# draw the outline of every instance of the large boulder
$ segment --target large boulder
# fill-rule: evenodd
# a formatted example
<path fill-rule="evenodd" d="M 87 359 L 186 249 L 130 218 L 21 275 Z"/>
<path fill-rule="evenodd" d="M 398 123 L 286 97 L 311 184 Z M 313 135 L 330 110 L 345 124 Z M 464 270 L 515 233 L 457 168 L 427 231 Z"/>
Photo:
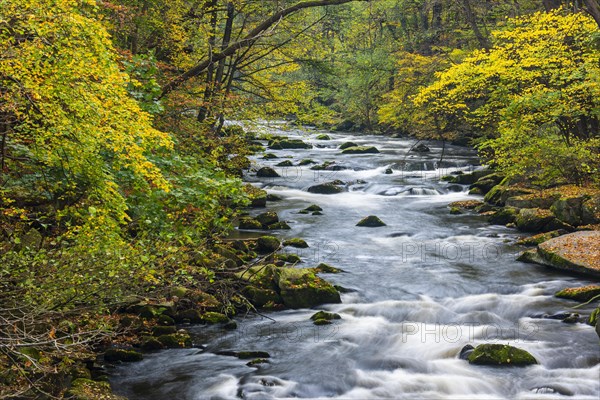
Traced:
<path fill-rule="evenodd" d="M 316 275 L 313 269 L 282 268 L 277 269 L 277 270 L 279 292 L 286 307 L 297 309 L 298 308 L 310 308 L 318 305 L 330 303 L 341 303 L 339 292 L 329 283 Z"/>
<path fill-rule="evenodd" d="M 600 285 L 589 285 L 589 286 L 573 288 L 566 288 L 562 290 L 555 293 L 556 297 L 568 299 L 573 300 L 580 302 L 587 302 L 596 297 L 600 296 Z"/>
<path fill-rule="evenodd" d="M 353 147 L 358 147 L 358 145 L 356 143 L 352 142 L 346 142 L 341 145 L 340 145 L 339 149 L 342 150 Z"/>
<path fill-rule="evenodd" d="M 536 193 L 526 195 L 514 196 L 506 199 L 505 204 L 507 206 L 518 208 L 534 208 L 549 209 L 560 196 L 559 194 L 550 194 Z"/>
<path fill-rule="evenodd" d="M 480 178 L 474 183 L 470 187 L 471 190 L 476 189 L 482 194 L 486 194 L 495 186 L 501 183 L 505 176 L 498 173 L 493 173 Z"/>
<path fill-rule="evenodd" d="M 483 178 L 494 173 L 492 170 L 484 169 L 480 169 L 482 170 L 477 170 L 467 174 L 461 173 L 457 175 L 453 175 L 447 176 L 442 178 L 442 180 L 452 183 L 460 184 L 471 185 Z"/>
<path fill-rule="evenodd" d="M 375 154 L 379 153 L 379 151 L 376 147 L 372 146 L 354 146 L 356 147 L 351 147 L 347 148 L 342 151 L 342 154 Z"/>
<path fill-rule="evenodd" d="M 537 361 L 529 352 L 512 346 L 500 344 L 484 344 L 477 346 L 468 357 L 469 364 L 482 365 L 505 366 L 524 366 L 537 364 Z"/>
<path fill-rule="evenodd" d="M 264 254 L 272 253 L 278 250 L 281 246 L 281 242 L 276 237 L 272 236 L 263 236 L 257 239 L 257 252 Z"/>
<path fill-rule="evenodd" d="M 246 184 L 244 187 L 244 191 L 247 195 L 251 203 L 250 206 L 256 208 L 265 207 L 267 202 L 267 192 L 264 190 L 256 187 L 250 184 Z"/>
<path fill-rule="evenodd" d="M 504 206 L 509 198 L 517 196 L 532 194 L 535 190 L 526 188 L 501 185 L 501 184 L 493 187 L 485 196 L 484 200 L 488 203 L 499 206 Z"/>
<path fill-rule="evenodd" d="M 583 203 L 582 212 L 582 222 L 584 225 L 595 224 L 600 224 L 600 195 L 597 195 L 587 200 Z"/>
<path fill-rule="evenodd" d="M 340 186 L 337 182 L 328 182 L 321 184 L 315 185 L 308 188 L 308 192 L 312 193 L 321 194 L 335 194 L 343 192 L 344 188 Z"/>
<path fill-rule="evenodd" d="M 542 243 L 538 247 L 538 253 L 543 259 L 545 264 L 558 269 L 591 275 L 598 277 L 600 276 L 600 231 L 580 231 L 554 238 Z"/>
<path fill-rule="evenodd" d="M 582 196 L 582 197 L 561 198 L 553 203 L 550 209 L 558 219 L 572 226 L 578 226 L 582 224 L 583 214 L 583 205 L 587 198 Z"/>
<path fill-rule="evenodd" d="M 268 226 L 276 223 L 279 222 L 279 218 L 276 212 L 270 211 L 268 212 L 262 213 L 258 215 L 258 216 L 254 218 L 264 227 L 268 227 Z"/>
<path fill-rule="evenodd" d="M 306 143 L 299 139 L 275 139 L 269 143 L 269 148 L 274 150 L 291 149 L 309 149 L 313 147 L 311 144 Z"/>
<path fill-rule="evenodd" d="M 515 208 L 510 207 L 506 207 L 494 212 L 492 211 L 488 219 L 488 223 L 495 225 L 506 225 L 514 222 L 519 214 L 519 210 Z"/>
<path fill-rule="evenodd" d="M 535 208 L 533 209 L 521 209 L 515 220 L 518 230 L 525 232 L 547 232 L 559 229 L 572 230 L 572 227 L 557 219 L 551 211 L 542 209 Z"/>

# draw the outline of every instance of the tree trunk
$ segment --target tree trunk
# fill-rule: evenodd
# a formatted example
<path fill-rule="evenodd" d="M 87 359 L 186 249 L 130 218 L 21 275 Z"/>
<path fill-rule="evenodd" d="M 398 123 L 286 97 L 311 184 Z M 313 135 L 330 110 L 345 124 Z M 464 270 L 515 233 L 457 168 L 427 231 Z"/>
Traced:
<path fill-rule="evenodd" d="M 586 7 L 586 11 L 594 18 L 600 29 L 600 5 L 598 1 L 599 0 L 584 0 L 585 5 Z"/>
<path fill-rule="evenodd" d="M 543 5 L 546 11 L 547 12 L 553 11 L 552 10 L 560 7 L 561 5 L 561 0 L 542 0 Z"/>
<path fill-rule="evenodd" d="M 489 49 L 491 45 L 487 37 L 483 35 L 477 23 L 477 19 L 475 14 L 472 8 L 470 0 L 462 0 L 463 8 L 465 12 L 465 17 L 470 26 L 474 33 L 476 38 L 479 42 L 480 46 L 486 49 Z"/>
<path fill-rule="evenodd" d="M 223 59 L 235 54 L 240 49 L 252 46 L 265 32 L 279 21 L 291 14 L 303 9 L 332 5 L 339 5 L 357 1 L 371 1 L 369 0 L 312 0 L 300 2 L 277 12 L 262 22 L 248 33 L 244 38 L 231 44 L 221 52 L 212 56 L 196 65 L 185 72 L 178 77 L 163 86 L 162 91 L 161 98 L 188 80 L 201 74 L 211 66 Z"/>

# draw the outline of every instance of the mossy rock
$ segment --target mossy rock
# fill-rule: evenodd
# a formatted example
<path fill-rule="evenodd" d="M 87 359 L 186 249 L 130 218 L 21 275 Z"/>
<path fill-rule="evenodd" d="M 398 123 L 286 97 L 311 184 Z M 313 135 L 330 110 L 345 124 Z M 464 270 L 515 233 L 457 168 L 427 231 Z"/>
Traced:
<path fill-rule="evenodd" d="M 600 285 L 589 285 L 584 287 L 572 288 L 567 288 L 557 292 L 555 294 L 556 297 L 573 300 L 580 302 L 587 302 L 596 297 L 600 296 Z"/>
<path fill-rule="evenodd" d="M 516 225 L 519 230 L 525 232 L 546 232 L 560 229 L 571 230 L 574 228 L 558 220 L 551 211 L 543 209 L 521 209 L 515 220 Z"/>
<path fill-rule="evenodd" d="M 256 175 L 257 177 L 266 178 L 276 178 L 281 176 L 272 168 L 270 167 L 262 167 L 257 171 Z"/>
<path fill-rule="evenodd" d="M 546 241 L 551 239 L 569 233 L 565 230 L 556 230 L 552 231 L 538 234 L 525 238 L 518 240 L 516 243 L 520 245 L 529 246 L 536 246 Z"/>
<path fill-rule="evenodd" d="M 140 346 L 143 350 L 147 351 L 151 351 L 160 350 L 164 349 L 166 347 L 155 337 L 147 336 L 142 338 L 141 346 Z"/>
<path fill-rule="evenodd" d="M 578 196 L 580 197 L 562 198 L 553 203 L 550 209 L 555 216 L 561 221 L 573 226 L 578 226 L 583 224 L 583 204 L 590 198 L 587 196 Z"/>
<path fill-rule="evenodd" d="M 305 166 L 313 164 L 316 164 L 316 162 L 311 159 L 302 159 L 298 164 L 298 166 Z"/>
<path fill-rule="evenodd" d="M 293 309 L 302 308 L 310 308 L 318 305 L 330 303 L 340 303 L 341 301 L 339 293 L 330 283 L 316 276 L 314 270 L 310 269 L 284 268 L 279 268 L 276 272 L 278 279 L 278 285 L 281 297 L 285 306 Z"/>
<path fill-rule="evenodd" d="M 311 212 L 323 211 L 323 209 L 319 206 L 314 204 L 304 209 L 304 211 Z"/>
<path fill-rule="evenodd" d="M 276 223 L 279 222 L 279 218 L 276 212 L 270 211 L 268 212 L 262 213 L 255 217 L 255 218 L 263 227 L 267 227 L 268 226 Z"/>
<path fill-rule="evenodd" d="M 311 316 L 310 318 L 312 321 L 323 320 L 331 321 L 332 320 L 340 320 L 341 318 L 340 314 L 323 311 L 319 311 Z"/>
<path fill-rule="evenodd" d="M 281 243 L 277 237 L 271 236 L 261 236 L 257 241 L 257 252 L 264 254 L 272 253 L 276 251 L 281 247 Z"/>
<path fill-rule="evenodd" d="M 250 367 L 256 366 L 262 364 L 269 363 L 269 360 L 265 358 L 257 358 L 247 363 L 246 365 Z"/>
<path fill-rule="evenodd" d="M 234 320 L 229 320 L 228 322 L 223 325 L 223 328 L 227 330 L 236 330 L 238 327 L 238 325 L 236 321 Z"/>
<path fill-rule="evenodd" d="M 561 195 L 554 193 L 536 193 L 511 197 L 506 200 L 504 205 L 517 208 L 532 208 L 549 209 L 556 201 Z"/>
<path fill-rule="evenodd" d="M 316 140 L 322 140 L 324 141 L 331 140 L 331 137 L 329 135 L 325 134 L 319 134 L 316 138 Z"/>
<path fill-rule="evenodd" d="M 282 139 L 280 140 L 274 140 L 269 144 L 269 148 L 274 150 L 293 149 L 309 149 L 313 147 L 311 144 L 306 143 L 299 139 Z"/>
<path fill-rule="evenodd" d="M 267 153 L 261 158 L 268 160 L 280 158 L 278 156 L 272 153 Z"/>
<path fill-rule="evenodd" d="M 288 160 L 286 160 L 276 164 L 277 167 L 292 167 L 293 165 L 292 161 Z"/>
<path fill-rule="evenodd" d="M 254 208 L 261 208 L 266 206 L 267 198 L 267 192 L 254 186 L 250 184 L 246 184 L 244 187 L 244 191 L 247 195 L 250 201 L 250 206 Z"/>
<path fill-rule="evenodd" d="M 347 148 L 342 151 L 342 154 L 375 154 L 380 153 L 378 149 L 376 147 L 372 146 L 354 146 L 356 147 L 351 147 Z"/>
<path fill-rule="evenodd" d="M 505 207 L 495 212 L 487 218 L 489 223 L 495 225 L 506 225 L 515 222 L 520 210 L 510 207 Z"/>
<path fill-rule="evenodd" d="M 369 216 L 364 218 L 356 224 L 356 226 L 361 227 L 382 227 L 387 225 L 381 220 L 381 219 L 376 216 Z"/>
<path fill-rule="evenodd" d="M 266 359 L 271 357 L 269 353 L 268 352 L 260 351 L 240 351 L 235 353 L 237 357 L 237 358 L 242 359 Z"/>
<path fill-rule="evenodd" d="M 226 258 L 232 260 L 239 266 L 243 265 L 244 262 L 238 257 L 235 251 L 223 245 L 216 245 L 213 249 L 213 251 L 217 254 Z"/>
<path fill-rule="evenodd" d="M 523 188 L 519 187 L 507 186 L 500 184 L 494 187 L 485 195 L 484 200 L 486 202 L 498 206 L 505 206 L 508 199 L 513 197 L 520 196 L 528 195 L 536 192 L 532 189 Z"/>
<path fill-rule="evenodd" d="M 227 323 L 230 319 L 224 314 L 216 312 L 206 312 L 201 315 L 201 321 L 208 324 Z"/>
<path fill-rule="evenodd" d="M 86 378 L 78 378 L 73 381 L 69 390 L 66 392 L 65 397 L 74 400 L 96 400 L 100 399 L 105 400 L 128 400 L 124 397 L 115 395 L 112 391 L 109 383 L 107 382 L 94 381 Z"/>
<path fill-rule="evenodd" d="M 314 269 L 319 273 L 330 273 L 334 274 L 343 272 L 342 270 L 331 266 L 325 263 L 321 263 Z"/>
<path fill-rule="evenodd" d="M 253 230 L 262 229 L 262 225 L 259 221 L 254 218 L 249 217 L 245 217 L 240 219 L 238 227 L 239 229 L 248 230 Z"/>
<path fill-rule="evenodd" d="M 538 253 L 543 259 L 545 264 L 558 269 L 579 273 L 591 275 L 596 277 L 600 277 L 600 231 L 582 231 L 560 236 L 542 243 L 538 247 Z"/>
<path fill-rule="evenodd" d="M 343 150 L 354 147 L 359 147 L 359 145 L 353 142 L 346 142 L 339 146 L 340 151 L 341 150 Z"/>
<path fill-rule="evenodd" d="M 265 288 L 261 288 L 254 286 L 247 286 L 243 291 L 244 296 L 252 303 L 255 307 L 260 308 L 264 307 L 269 304 L 282 304 L 283 302 L 280 296 L 275 289 Z"/>
<path fill-rule="evenodd" d="M 127 349 L 112 348 L 105 351 L 104 356 L 105 361 L 110 362 L 135 362 L 143 360 L 143 355 L 135 350 Z"/>
<path fill-rule="evenodd" d="M 450 210 L 450 214 L 453 215 L 458 215 L 462 214 L 462 212 L 460 208 L 456 207 L 451 207 Z"/>
<path fill-rule="evenodd" d="M 156 337 L 164 335 L 172 334 L 177 333 L 177 328 L 174 326 L 156 326 L 152 328 L 152 335 Z"/>
<path fill-rule="evenodd" d="M 458 173 L 455 175 L 451 175 L 443 177 L 442 176 L 442 180 L 452 183 L 467 185 L 471 185 L 483 178 L 494 173 L 492 170 L 484 169 L 480 169 L 482 170 L 477 170 L 470 173 Z"/>
<path fill-rule="evenodd" d="M 323 213 L 319 211 L 315 211 L 314 213 L 313 211 L 311 215 L 315 216 L 319 216 L 324 215 Z"/>
<path fill-rule="evenodd" d="M 449 204 L 449 207 L 455 207 L 468 210 L 472 210 L 484 204 L 483 202 L 476 200 L 469 200 L 467 201 L 460 201 L 454 202 Z"/>
<path fill-rule="evenodd" d="M 309 169 L 316 171 L 326 170 L 336 163 L 332 161 L 327 161 L 322 164 L 313 166 Z"/>
<path fill-rule="evenodd" d="M 187 348 L 192 346 L 192 341 L 190 335 L 181 331 L 174 334 L 162 335 L 156 339 L 166 348 Z"/>
<path fill-rule="evenodd" d="M 321 184 L 315 185 L 308 188 L 308 192 L 312 193 L 329 195 L 334 194 L 342 193 L 344 190 L 344 188 L 334 182 L 328 182 Z"/>
<path fill-rule="evenodd" d="M 283 198 L 279 196 L 272 194 L 268 194 L 267 197 L 267 201 L 275 202 L 283 200 Z"/>
<path fill-rule="evenodd" d="M 582 225 L 591 225 L 600 224 L 600 195 L 596 195 L 589 199 L 584 202 L 582 208 Z"/>
<path fill-rule="evenodd" d="M 267 230 L 289 230 L 292 228 L 284 221 L 280 221 L 275 223 L 274 223 L 267 226 Z"/>
<path fill-rule="evenodd" d="M 483 344 L 476 347 L 468 357 L 469 364 L 481 365 L 500 366 L 524 366 L 537 364 L 537 361 L 529 352 L 512 346 L 499 344 Z"/>
<path fill-rule="evenodd" d="M 178 312 L 176 316 L 176 321 L 181 322 L 198 323 L 202 322 L 201 316 L 201 312 L 199 310 L 195 309 L 186 309 Z"/>
<path fill-rule="evenodd" d="M 306 241 L 300 238 L 291 238 L 293 239 L 288 239 L 283 242 L 283 246 L 289 247 L 300 248 L 308 248 L 309 246 Z"/>
<path fill-rule="evenodd" d="M 287 263 L 295 264 L 300 263 L 302 262 L 301 258 L 296 254 L 277 254 L 277 259 L 281 260 Z"/>

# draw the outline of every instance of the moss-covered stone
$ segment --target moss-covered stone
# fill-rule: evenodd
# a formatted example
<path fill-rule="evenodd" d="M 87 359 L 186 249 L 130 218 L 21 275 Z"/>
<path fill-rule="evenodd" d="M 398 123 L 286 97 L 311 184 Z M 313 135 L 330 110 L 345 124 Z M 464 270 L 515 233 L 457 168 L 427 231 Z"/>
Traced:
<path fill-rule="evenodd" d="M 276 159 L 278 158 L 278 156 L 272 153 L 266 153 L 262 158 L 267 160 Z"/>
<path fill-rule="evenodd" d="M 548 240 L 538 246 L 538 253 L 544 260 L 546 264 L 555 268 L 573 272 L 586 274 L 598 277 L 600 276 L 600 231 L 580 231 Z"/>
<path fill-rule="evenodd" d="M 519 187 L 507 186 L 500 184 L 493 188 L 485 195 L 484 200 L 486 202 L 498 206 L 502 206 L 506 205 L 506 201 L 511 197 L 520 196 L 531 194 L 536 190 Z"/>
<path fill-rule="evenodd" d="M 266 227 L 272 224 L 279 222 L 279 218 L 276 212 L 270 211 L 268 212 L 262 213 L 255 217 L 256 220 L 264 227 Z"/>
<path fill-rule="evenodd" d="M 565 230 L 556 230 L 552 231 L 538 234 L 518 240 L 516 244 L 527 246 L 536 246 L 546 241 L 551 239 L 569 233 Z"/>
<path fill-rule="evenodd" d="M 267 192 L 250 184 L 246 184 L 244 187 L 244 191 L 247 195 L 251 203 L 250 206 L 256 208 L 261 208 L 266 206 L 267 198 Z"/>
<path fill-rule="evenodd" d="M 143 350 L 148 351 L 160 350 L 165 348 L 165 346 L 155 337 L 147 336 L 142 338 L 141 346 L 140 346 Z"/>
<path fill-rule="evenodd" d="M 317 163 L 314 160 L 310 159 L 302 159 L 298 164 L 298 166 L 304 166 Z"/>
<path fill-rule="evenodd" d="M 292 228 L 284 221 L 280 221 L 275 223 L 274 223 L 267 226 L 267 230 L 289 230 Z"/>
<path fill-rule="evenodd" d="M 291 308 L 310 308 L 321 304 L 332 303 L 341 303 L 339 292 L 329 283 L 315 275 L 314 269 L 279 268 L 277 271 L 279 291 L 285 306 Z"/>
<path fill-rule="evenodd" d="M 492 213 L 488 218 L 488 223 L 495 225 L 506 225 L 515 221 L 520 210 L 510 207 L 506 207 Z"/>
<path fill-rule="evenodd" d="M 449 207 L 455 207 L 468 210 L 472 210 L 484 204 L 483 202 L 476 200 L 468 200 L 466 201 L 461 201 L 453 202 L 449 204 Z"/>
<path fill-rule="evenodd" d="M 356 147 L 351 147 L 347 148 L 342 151 L 342 154 L 375 154 L 379 153 L 379 151 L 376 147 L 372 146 L 354 146 Z"/>
<path fill-rule="evenodd" d="M 334 182 L 329 182 L 321 184 L 315 185 L 308 188 L 308 192 L 312 193 L 321 194 L 326 194 L 326 195 L 342 193 L 344 190 L 344 188 Z"/>
<path fill-rule="evenodd" d="M 343 150 L 354 147 L 359 147 L 358 144 L 357 144 L 353 142 L 346 142 L 339 146 L 340 151 L 341 150 Z"/>
<path fill-rule="evenodd" d="M 323 211 L 323 209 L 319 206 L 314 204 L 304 209 L 305 211 L 312 212 Z"/>
<path fill-rule="evenodd" d="M 331 325 L 332 323 L 332 321 L 324 319 L 319 319 L 314 321 L 313 320 L 313 324 L 318 326 L 327 325 Z"/>
<path fill-rule="evenodd" d="M 454 215 L 458 215 L 462 214 L 462 212 L 460 208 L 456 207 L 450 207 L 450 214 Z"/>
<path fill-rule="evenodd" d="M 262 364 L 269 363 L 269 360 L 265 358 L 257 358 L 247 363 L 246 365 L 250 367 L 256 366 Z"/>
<path fill-rule="evenodd" d="M 325 134 L 319 134 L 318 136 L 317 134 L 316 140 L 322 140 L 326 141 L 327 140 L 331 140 L 331 137 L 329 135 Z"/>
<path fill-rule="evenodd" d="M 286 160 L 276 164 L 276 166 L 281 167 L 292 167 L 293 165 L 292 161 L 288 160 Z"/>
<path fill-rule="evenodd" d="M 208 324 L 227 323 L 230 319 L 225 315 L 221 313 L 215 312 L 206 312 L 201 315 L 201 321 Z"/>
<path fill-rule="evenodd" d="M 278 254 L 277 257 L 278 259 L 288 263 L 294 264 L 301 263 L 302 261 L 300 257 L 296 254 L 291 254 L 285 253 L 283 254 Z"/>
<path fill-rule="evenodd" d="M 252 303 L 255 307 L 260 308 L 264 307 L 268 305 L 282 304 L 283 302 L 280 296 L 274 288 L 262 288 L 254 286 L 247 286 L 243 291 L 244 296 Z"/>
<path fill-rule="evenodd" d="M 174 326 L 156 326 L 152 328 L 152 335 L 155 336 L 160 336 L 165 335 L 172 334 L 177 332 L 177 328 Z"/>
<path fill-rule="evenodd" d="M 324 215 L 321 211 L 314 211 L 316 212 L 312 212 L 311 215 L 315 216 L 319 216 Z"/>
<path fill-rule="evenodd" d="M 478 189 L 480 193 L 478 194 L 486 194 L 495 186 L 501 183 L 504 178 L 504 175 L 497 173 L 493 173 L 480 178 L 474 183 L 470 187 L 471 190 Z"/>
<path fill-rule="evenodd" d="M 337 320 L 341 319 L 341 318 L 340 314 L 323 311 L 319 311 L 311 316 L 310 318 L 312 321 L 323 320 L 331 321 L 332 320 Z"/>
<path fill-rule="evenodd" d="M 469 364 L 482 365 L 509 366 L 524 366 L 537 364 L 537 360 L 532 355 L 526 351 L 512 346 L 499 344 L 483 344 L 476 347 L 468 357 Z"/>
<path fill-rule="evenodd" d="M 505 204 L 507 206 L 518 208 L 532 208 L 549 209 L 552 205 L 561 195 L 554 193 L 545 193 L 541 192 L 539 193 L 529 194 L 525 195 L 515 196 L 506 199 Z"/>
<path fill-rule="evenodd" d="M 269 148 L 274 150 L 293 149 L 309 149 L 313 147 L 311 144 L 306 143 L 299 139 L 282 139 L 280 140 L 274 140 L 269 144 Z"/>
<path fill-rule="evenodd" d="M 567 229 L 572 230 L 572 228 L 556 219 L 553 213 L 549 210 L 539 209 L 521 209 L 515 220 L 516 225 L 519 230 L 525 232 L 546 232 L 559 229 Z"/>
<path fill-rule="evenodd" d="M 276 178 L 281 176 L 272 168 L 270 167 L 262 167 L 257 171 L 256 175 L 257 177 L 266 178 Z"/>
<path fill-rule="evenodd" d="M 238 227 L 239 227 L 239 229 L 247 230 L 251 230 L 262 229 L 262 225 L 260 222 L 253 218 L 249 217 L 245 217 L 240 219 Z"/>
<path fill-rule="evenodd" d="M 191 347 L 192 341 L 190 335 L 184 331 L 180 331 L 174 334 L 162 335 L 156 339 L 166 348 L 184 348 Z"/>
<path fill-rule="evenodd" d="M 381 219 L 376 216 L 369 216 L 364 218 L 356 224 L 356 226 L 361 227 L 382 227 L 387 225 L 381 220 Z"/>
<path fill-rule="evenodd" d="M 135 350 L 127 349 L 112 348 L 105 351 L 104 355 L 104 359 L 108 362 L 134 362 L 143 360 L 143 355 Z"/>
<path fill-rule="evenodd" d="M 588 286 L 573 288 L 567 288 L 557 292 L 555 294 L 556 297 L 568 299 L 573 300 L 580 302 L 587 302 L 596 297 L 600 296 L 600 285 L 590 285 Z"/>
<path fill-rule="evenodd" d="M 70 388 L 65 395 L 65 397 L 74 400 L 127 400 L 125 397 L 114 395 L 108 382 L 101 382 L 83 378 L 78 378 L 73 381 Z"/>
<path fill-rule="evenodd" d="M 309 246 L 306 241 L 300 238 L 291 238 L 293 239 L 288 239 L 283 242 L 283 246 L 289 247 L 300 248 L 308 248 Z"/>
<path fill-rule="evenodd" d="M 344 272 L 342 270 L 331 266 L 325 263 L 321 263 L 314 269 L 319 273 L 334 273 L 332 274 Z"/>
<path fill-rule="evenodd" d="M 582 225 L 583 219 L 583 204 L 588 200 L 588 196 L 577 196 L 579 197 L 561 198 L 554 202 L 550 208 L 553 214 L 561 221 L 573 226 L 577 226 Z"/>
<path fill-rule="evenodd" d="M 270 358 L 270 354 L 268 352 L 262 351 L 239 351 L 241 352 L 236 352 L 236 354 L 237 358 L 242 359 L 255 359 L 259 358 L 264 359 Z"/>

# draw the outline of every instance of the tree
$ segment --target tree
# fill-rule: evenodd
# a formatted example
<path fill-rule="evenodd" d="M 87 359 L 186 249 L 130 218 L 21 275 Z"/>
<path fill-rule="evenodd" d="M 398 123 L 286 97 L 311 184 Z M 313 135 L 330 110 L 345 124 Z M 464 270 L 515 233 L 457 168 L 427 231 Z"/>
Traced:
<path fill-rule="evenodd" d="M 487 140 L 483 142 L 482 149 L 488 148 L 490 160 L 509 174 L 536 177 L 542 185 L 561 180 L 583 184 L 598 177 L 599 162 L 597 148 L 599 141 L 600 97 L 598 51 L 592 44 L 592 38 L 597 31 L 595 21 L 581 13 L 570 13 L 560 10 L 509 20 L 507 27 L 493 33 L 493 47 L 488 51 L 476 51 L 462 62 L 439 75 L 437 81 L 421 91 L 415 99 L 417 105 L 424 106 L 432 114 L 447 120 L 462 121 L 482 133 Z"/>

